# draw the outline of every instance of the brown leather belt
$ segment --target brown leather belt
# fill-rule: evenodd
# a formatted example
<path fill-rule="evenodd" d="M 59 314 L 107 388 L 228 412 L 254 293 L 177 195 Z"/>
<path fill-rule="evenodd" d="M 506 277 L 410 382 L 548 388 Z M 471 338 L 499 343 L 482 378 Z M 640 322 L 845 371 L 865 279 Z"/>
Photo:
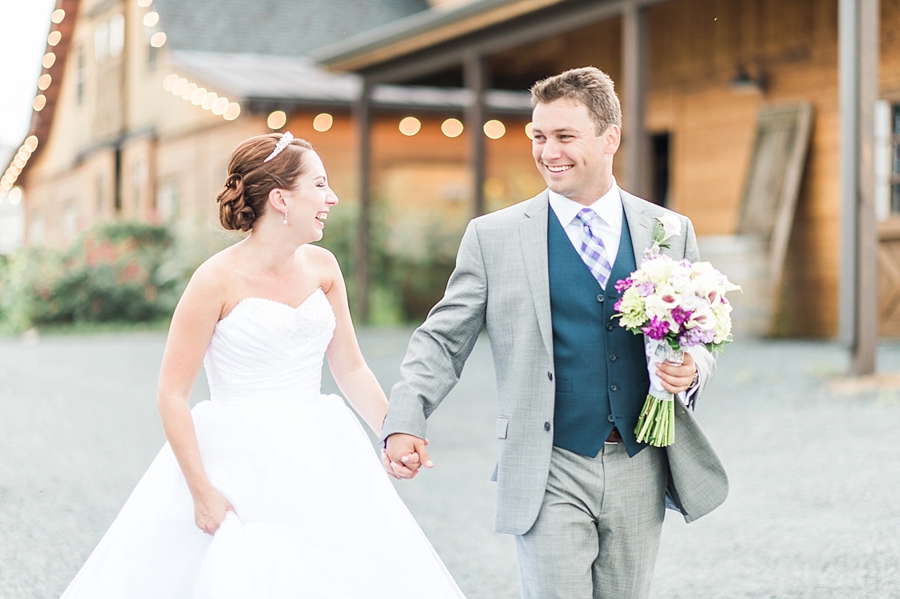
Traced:
<path fill-rule="evenodd" d="M 623 442 L 623 438 L 617 428 L 613 428 L 606 441 L 606 443 L 616 443 Z"/>

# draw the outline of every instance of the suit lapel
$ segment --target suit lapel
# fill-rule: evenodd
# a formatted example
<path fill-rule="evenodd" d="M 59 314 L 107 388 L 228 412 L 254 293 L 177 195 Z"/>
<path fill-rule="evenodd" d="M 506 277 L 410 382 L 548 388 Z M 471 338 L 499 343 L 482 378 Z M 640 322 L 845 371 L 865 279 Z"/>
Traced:
<path fill-rule="evenodd" d="M 549 207 L 547 190 L 530 200 L 525 212 L 525 217 L 519 225 L 519 232 L 523 258 L 525 262 L 528 282 L 536 312 L 539 328 L 548 356 L 553 357 L 552 327 L 549 286 L 547 235 Z"/>
<path fill-rule="evenodd" d="M 640 266 L 644 250 L 651 246 L 653 239 L 654 220 L 645 214 L 642 202 L 632 195 L 620 188 L 620 195 L 623 204 L 626 220 L 628 224 L 631 237 L 636 265 Z"/>

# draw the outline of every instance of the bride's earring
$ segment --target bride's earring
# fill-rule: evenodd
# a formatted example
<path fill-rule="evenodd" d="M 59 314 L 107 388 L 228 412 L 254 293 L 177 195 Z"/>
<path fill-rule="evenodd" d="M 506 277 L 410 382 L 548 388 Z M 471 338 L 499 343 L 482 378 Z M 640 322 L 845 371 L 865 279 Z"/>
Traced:
<path fill-rule="evenodd" d="M 288 224 L 287 215 L 287 207 L 284 212 L 283 224 L 286 225 Z"/>

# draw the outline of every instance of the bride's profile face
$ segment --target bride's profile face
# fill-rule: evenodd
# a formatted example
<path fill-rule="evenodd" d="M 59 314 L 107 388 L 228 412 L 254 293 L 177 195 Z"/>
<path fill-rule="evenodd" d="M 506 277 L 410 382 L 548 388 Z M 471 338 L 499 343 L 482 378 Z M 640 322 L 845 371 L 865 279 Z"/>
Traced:
<path fill-rule="evenodd" d="M 327 176 L 322 160 L 315 151 L 306 151 L 302 158 L 303 164 L 306 168 L 306 172 L 299 177 L 295 186 L 285 196 L 288 207 L 288 223 L 310 241 L 322 240 L 323 232 L 330 208 L 338 203 L 338 198 L 328 184 Z"/>

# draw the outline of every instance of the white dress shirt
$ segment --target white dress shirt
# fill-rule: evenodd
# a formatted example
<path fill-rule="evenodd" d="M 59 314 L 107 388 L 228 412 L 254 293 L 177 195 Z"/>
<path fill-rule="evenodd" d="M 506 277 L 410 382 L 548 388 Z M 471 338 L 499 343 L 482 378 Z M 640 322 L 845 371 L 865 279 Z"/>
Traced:
<path fill-rule="evenodd" d="M 615 264 L 621 236 L 623 213 L 623 208 L 618 186 L 613 178 L 613 183 L 609 191 L 589 206 L 600 218 L 594 220 L 591 229 L 594 234 L 600 237 L 606 250 L 610 268 Z M 576 216 L 585 206 L 556 193 L 551 190 L 549 194 L 549 202 L 552 209 L 564 229 L 575 249 L 580 253 L 581 243 L 583 232 L 583 226 Z"/>

